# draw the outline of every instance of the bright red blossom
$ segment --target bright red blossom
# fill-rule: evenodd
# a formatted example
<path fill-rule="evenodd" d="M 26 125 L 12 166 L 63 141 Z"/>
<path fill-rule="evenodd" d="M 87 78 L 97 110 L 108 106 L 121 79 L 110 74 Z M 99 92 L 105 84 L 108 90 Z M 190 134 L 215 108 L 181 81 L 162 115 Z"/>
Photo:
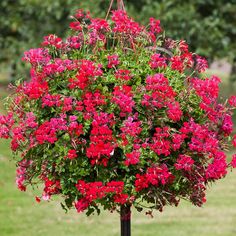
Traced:
<path fill-rule="evenodd" d="M 200 73 L 205 72 L 205 71 L 208 67 L 208 63 L 206 59 L 197 55 L 196 58 L 196 63 L 197 61 L 196 66 L 196 70 Z"/>
<path fill-rule="evenodd" d="M 236 154 L 234 154 L 232 158 L 231 165 L 233 168 L 236 168 Z"/>
<path fill-rule="evenodd" d="M 236 107 L 236 95 L 232 95 L 229 99 L 228 103 L 231 105 L 229 106 Z"/>
<path fill-rule="evenodd" d="M 131 77 L 131 72 L 128 70 L 118 69 L 115 74 L 115 77 L 118 79 L 126 80 L 126 81 L 131 79 L 132 75 Z"/>
<path fill-rule="evenodd" d="M 49 35 L 44 37 L 44 41 L 42 43 L 43 46 L 52 46 L 58 49 L 60 49 L 64 47 L 65 45 L 62 40 L 62 39 L 56 36 L 56 35 L 51 34 Z"/>
<path fill-rule="evenodd" d="M 76 150 L 72 150 L 74 149 L 70 150 L 69 149 L 67 156 L 64 158 L 72 159 L 70 160 L 77 158 L 77 155 Z"/>
<path fill-rule="evenodd" d="M 191 169 L 194 163 L 194 161 L 190 156 L 186 155 L 179 155 L 179 156 L 176 163 L 174 165 L 177 170 L 181 170 L 182 169 L 186 171 L 191 171 Z"/>
<path fill-rule="evenodd" d="M 153 54 L 151 57 L 151 59 L 149 63 L 150 67 L 153 69 L 155 69 L 161 67 L 165 68 L 167 66 L 166 62 L 167 60 L 166 58 L 161 56 L 161 54 Z"/>
<path fill-rule="evenodd" d="M 121 112 L 120 114 L 121 116 L 125 116 L 126 113 L 128 113 L 132 112 L 132 108 L 133 108 L 135 104 L 133 100 L 132 87 L 124 85 L 122 87 L 118 86 L 114 88 L 114 92 L 113 93 L 114 96 L 112 100 L 119 106 Z"/>
<path fill-rule="evenodd" d="M 81 31 L 82 30 L 81 23 L 78 21 L 74 22 L 71 22 L 70 24 L 70 28 L 73 30 L 77 31 Z"/>
<path fill-rule="evenodd" d="M 115 10 L 114 12 L 113 10 L 112 21 L 113 21 L 115 25 L 113 29 L 113 32 L 116 32 L 129 35 L 132 35 L 132 37 L 135 37 L 139 35 L 142 30 L 142 29 L 138 23 L 134 21 L 133 20 L 132 18 L 128 17 L 127 13 L 121 10 Z"/>
<path fill-rule="evenodd" d="M 126 155 L 126 159 L 124 163 L 126 166 L 133 165 L 137 164 L 139 161 L 139 159 L 141 154 L 140 152 L 135 150 L 136 151 L 130 152 L 132 153 L 127 153 Z"/>
<path fill-rule="evenodd" d="M 151 17 L 149 20 L 150 28 L 149 33 L 151 37 L 152 41 L 154 41 L 155 43 L 157 35 L 162 31 L 162 29 L 160 25 L 160 20 L 154 19 L 156 18 Z"/>
<path fill-rule="evenodd" d="M 169 172 L 167 167 L 164 165 L 163 165 L 159 167 L 149 167 L 144 175 L 137 174 L 135 183 L 136 191 L 140 191 L 149 187 L 150 185 L 157 186 L 160 184 L 163 185 L 165 185 L 172 182 L 174 180 L 174 176 Z"/>
<path fill-rule="evenodd" d="M 78 212 L 84 211 L 90 204 L 92 202 L 98 199 L 100 199 L 104 198 L 108 195 L 112 194 L 115 202 L 122 204 L 126 203 L 128 199 L 128 195 L 123 193 L 122 194 L 124 187 L 124 182 L 120 181 L 113 181 L 109 182 L 105 185 L 101 182 L 95 182 L 87 183 L 80 179 L 76 185 L 77 190 L 83 195 L 83 198 L 76 202 L 75 206 Z"/>
<path fill-rule="evenodd" d="M 118 55 L 109 55 L 107 56 L 108 62 L 108 68 L 113 68 L 111 67 L 119 65 L 120 61 L 119 63 L 119 59 Z"/>

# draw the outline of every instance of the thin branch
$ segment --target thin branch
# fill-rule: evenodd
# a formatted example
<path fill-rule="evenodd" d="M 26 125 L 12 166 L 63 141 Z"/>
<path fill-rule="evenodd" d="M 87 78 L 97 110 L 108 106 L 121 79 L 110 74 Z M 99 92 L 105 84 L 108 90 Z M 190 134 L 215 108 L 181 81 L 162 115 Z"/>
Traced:
<path fill-rule="evenodd" d="M 106 21 L 108 17 L 112 7 L 114 0 L 111 0 L 108 10 L 106 15 L 105 19 Z"/>

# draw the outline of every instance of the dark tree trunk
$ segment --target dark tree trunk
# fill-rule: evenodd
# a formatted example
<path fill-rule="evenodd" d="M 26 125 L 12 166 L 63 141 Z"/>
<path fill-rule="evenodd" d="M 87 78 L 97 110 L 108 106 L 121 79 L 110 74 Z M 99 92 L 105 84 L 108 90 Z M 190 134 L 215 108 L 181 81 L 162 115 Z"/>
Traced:
<path fill-rule="evenodd" d="M 10 82 L 14 82 L 15 81 L 17 76 L 16 72 L 16 68 L 17 68 L 16 62 L 13 62 L 11 65 L 10 78 L 9 77 Z"/>
<path fill-rule="evenodd" d="M 127 206 L 123 205 L 125 206 L 121 206 L 120 215 L 121 231 L 121 236 L 131 236 L 131 208 L 128 204 Z"/>
<path fill-rule="evenodd" d="M 236 57 L 234 57 L 233 64 L 232 63 L 232 68 L 229 80 L 230 93 L 232 94 L 236 91 L 234 91 L 235 86 L 234 88 L 236 81 Z"/>

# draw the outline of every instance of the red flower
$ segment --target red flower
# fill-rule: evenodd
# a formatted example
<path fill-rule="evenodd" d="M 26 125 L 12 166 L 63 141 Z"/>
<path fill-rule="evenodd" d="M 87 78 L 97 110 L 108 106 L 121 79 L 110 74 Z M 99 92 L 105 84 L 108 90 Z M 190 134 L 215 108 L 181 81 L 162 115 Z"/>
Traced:
<path fill-rule="evenodd" d="M 236 95 L 232 95 L 229 99 L 228 102 L 230 105 L 230 106 L 235 107 L 236 107 Z"/>
<path fill-rule="evenodd" d="M 138 192 L 144 189 L 149 187 L 149 185 L 157 186 L 160 184 L 165 185 L 172 182 L 174 180 L 174 176 L 171 174 L 165 164 L 161 166 L 157 167 L 149 167 L 144 175 L 137 174 L 136 177 L 135 183 L 136 191 L 138 191 Z"/>
<path fill-rule="evenodd" d="M 49 35 L 44 37 L 44 41 L 42 43 L 43 46 L 52 46 L 58 49 L 60 49 L 64 47 L 65 45 L 62 40 L 62 39 L 56 36 L 56 35 L 51 34 Z"/>
<path fill-rule="evenodd" d="M 180 108 L 180 104 L 176 101 L 175 102 L 168 104 L 168 108 L 167 113 L 168 118 L 175 122 L 179 121 L 181 118 L 183 113 Z"/>
<path fill-rule="evenodd" d="M 206 170 L 206 178 L 209 179 L 219 179 L 223 177 L 227 174 L 227 169 L 226 156 L 223 152 L 220 152 L 216 153 L 213 161 L 212 164 L 209 164 Z"/>
<path fill-rule="evenodd" d="M 126 202 L 127 204 L 128 196 L 129 198 L 128 194 L 118 194 L 114 196 L 114 202 L 118 203 L 122 205 L 124 205 Z"/>
<path fill-rule="evenodd" d="M 236 146 L 236 135 L 234 135 L 233 138 L 232 143 L 235 148 Z"/>
<path fill-rule="evenodd" d="M 184 65 L 182 59 L 182 57 L 180 56 L 173 56 L 171 59 L 171 68 L 174 70 L 176 70 L 180 72 L 181 73 L 182 73 L 184 69 Z"/>
<path fill-rule="evenodd" d="M 81 31 L 82 29 L 81 23 L 77 21 L 75 22 L 71 22 L 70 24 L 70 28 L 73 30 L 77 31 Z"/>
<path fill-rule="evenodd" d="M 236 154 L 234 154 L 232 158 L 232 159 L 231 163 L 230 163 L 233 168 L 236 168 Z"/>
<path fill-rule="evenodd" d="M 126 166 L 132 165 L 136 165 L 135 164 L 139 163 L 139 160 L 141 153 L 138 151 L 135 150 L 130 153 L 127 153 L 126 156 L 126 161 L 125 159 L 124 163 Z"/>
<path fill-rule="evenodd" d="M 165 68 L 167 66 L 166 61 L 167 59 L 166 58 L 161 56 L 161 54 L 153 54 L 151 57 L 151 59 L 149 63 L 150 67 L 153 69 L 159 68 L 160 67 Z"/>
<path fill-rule="evenodd" d="M 44 65 L 48 64 L 51 58 L 49 54 L 47 49 L 41 48 L 37 48 L 35 49 L 31 49 L 28 51 L 24 53 L 24 57 L 22 59 L 23 61 L 27 61 L 31 63 L 32 65 L 33 66 Z"/>
<path fill-rule="evenodd" d="M 156 41 L 157 36 L 162 30 L 161 26 L 160 25 L 160 20 L 155 19 L 151 17 L 149 20 L 150 27 L 149 31 L 151 32 L 149 32 L 152 39 L 152 41 Z"/>
<path fill-rule="evenodd" d="M 142 29 L 138 23 L 134 21 L 133 20 L 132 18 L 128 17 L 127 13 L 124 11 L 120 10 L 116 10 L 112 12 L 112 20 L 115 24 L 114 29 L 113 27 L 113 32 L 118 32 L 123 34 L 132 35 L 132 38 L 138 36 L 142 30 Z"/>
<path fill-rule="evenodd" d="M 227 135 L 231 134 L 233 130 L 233 125 L 232 116 L 228 114 L 225 114 L 223 120 L 221 128 L 223 132 Z"/>
<path fill-rule="evenodd" d="M 174 165 L 177 170 L 181 170 L 182 169 L 186 171 L 191 171 L 192 167 L 194 163 L 194 161 L 190 156 L 186 155 L 179 155 L 179 156 L 176 163 Z"/>
<path fill-rule="evenodd" d="M 75 207 L 78 213 L 82 212 L 87 209 L 90 204 L 90 203 L 87 199 L 83 198 L 75 202 Z"/>
<path fill-rule="evenodd" d="M 132 87 L 125 85 L 121 86 L 123 87 L 118 86 L 114 87 L 114 91 L 113 94 L 114 96 L 112 100 L 118 105 L 121 111 L 120 115 L 123 116 L 125 116 L 125 113 L 128 113 L 132 112 L 132 108 L 133 108 L 135 104 L 133 100 L 133 95 L 131 91 L 132 89 Z"/>
<path fill-rule="evenodd" d="M 196 56 L 196 70 L 200 73 L 205 72 L 205 71 L 208 67 L 208 63 L 206 59 L 202 57 L 198 56 Z"/>
<path fill-rule="evenodd" d="M 91 19 L 91 23 L 88 28 L 99 32 L 102 33 L 100 32 L 104 33 L 109 31 L 110 29 L 110 27 L 107 21 L 103 19 L 95 18 L 97 19 Z"/>
<path fill-rule="evenodd" d="M 108 66 L 106 67 L 111 68 L 114 66 L 120 65 L 118 64 L 120 63 L 118 57 L 119 59 L 118 55 L 109 55 L 107 56 L 108 62 Z"/>
<path fill-rule="evenodd" d="M 131 79 L 132 75 L 131 77 L 131 72 L 129 70 L 119 69 L 118 69 L 115 74 L 115 77 L 118 79 L 122 79 L 127 81 Z"/>
<path fill-rule="evenodd" d="M 76 150 L 71 149 L 72 150 L 69 150 L 67 155 L 68 156 L 64 157 L 72 160 L 78 157 L 77 156 Z"/>

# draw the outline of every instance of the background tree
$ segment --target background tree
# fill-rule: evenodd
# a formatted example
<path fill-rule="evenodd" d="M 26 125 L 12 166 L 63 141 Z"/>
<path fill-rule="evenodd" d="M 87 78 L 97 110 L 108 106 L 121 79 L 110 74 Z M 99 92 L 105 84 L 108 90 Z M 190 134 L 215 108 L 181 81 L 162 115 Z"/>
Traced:
<path fill-rule="evenodd" d="M 12 0 L 2 0 L 0 3 L 0 50 L 1 50 L 0 57 L 0 62 L 5 62 L 13 68 L 12 73 L 12 77 L 20 77 L 13 72 L 21 72 L 21 57 L 24 51 L 30 47 L 34 47 L 40 43 L 44 35 L 53 34 L 64 35 L 66 29 L 69 21 L 70 13 L 79 7 L 78 1 L 72 0 L 62 1 L 64 0 L 55 0 L 57 1 L 50 0 L 46 1 L 34 0 L 20 0 L 16 1 Z"/>

